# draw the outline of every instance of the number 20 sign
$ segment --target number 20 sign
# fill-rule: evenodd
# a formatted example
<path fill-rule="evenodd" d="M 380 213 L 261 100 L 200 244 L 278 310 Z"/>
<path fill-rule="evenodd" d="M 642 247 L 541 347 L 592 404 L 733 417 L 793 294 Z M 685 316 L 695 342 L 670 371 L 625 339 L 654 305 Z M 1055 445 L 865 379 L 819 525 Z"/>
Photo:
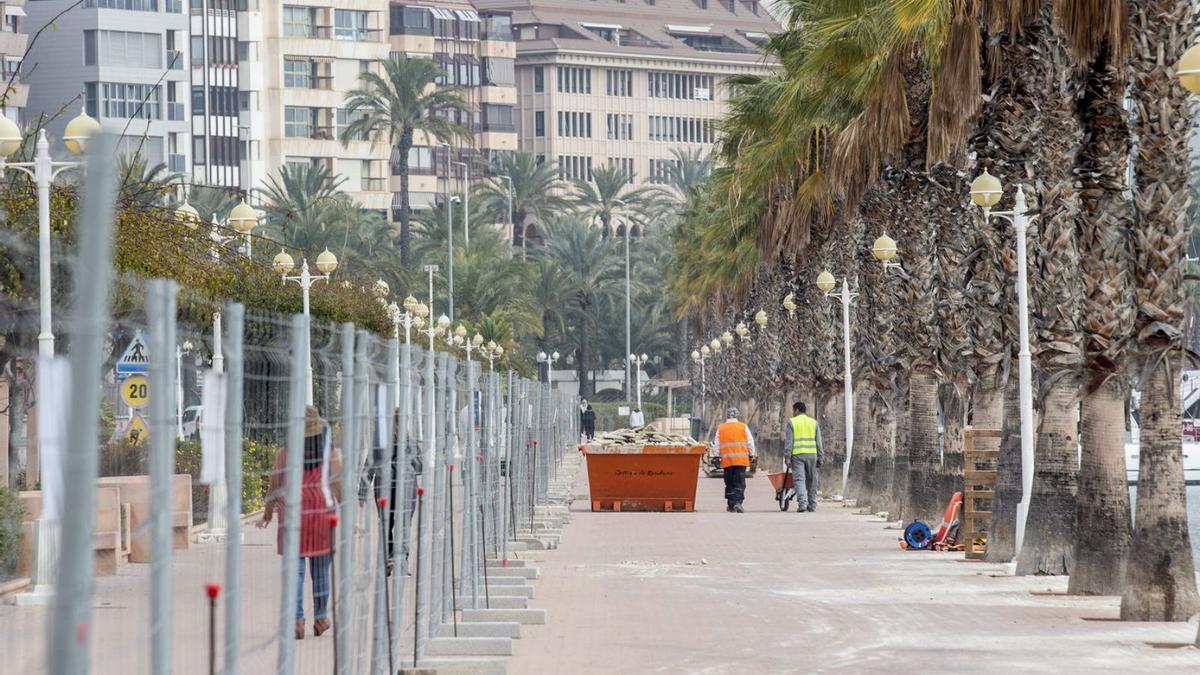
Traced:
<path fill-rule="evenodd" d="M 121 392 L 123 400 L 129 407 L 137 409 L 144 408 L 148 403 L 148 391 L 149 381 L 147 377 L 140 375 L 134 375 L 123 381 L 121 385 Z"/>

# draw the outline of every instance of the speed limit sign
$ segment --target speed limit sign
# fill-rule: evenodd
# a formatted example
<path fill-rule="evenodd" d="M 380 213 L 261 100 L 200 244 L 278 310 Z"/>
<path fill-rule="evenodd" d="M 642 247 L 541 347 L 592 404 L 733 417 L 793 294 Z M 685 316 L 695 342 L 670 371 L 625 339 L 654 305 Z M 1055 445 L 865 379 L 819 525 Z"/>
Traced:
<path fill-rule="evenodd" d="M 145 407 L 148 403 L 148 389 L 149 381 L 147 377 L 142 375 L 133 375 L 122 382 L 121 389 L 121 394 L 124 401 L 130 408 L 140 409 Z"/>

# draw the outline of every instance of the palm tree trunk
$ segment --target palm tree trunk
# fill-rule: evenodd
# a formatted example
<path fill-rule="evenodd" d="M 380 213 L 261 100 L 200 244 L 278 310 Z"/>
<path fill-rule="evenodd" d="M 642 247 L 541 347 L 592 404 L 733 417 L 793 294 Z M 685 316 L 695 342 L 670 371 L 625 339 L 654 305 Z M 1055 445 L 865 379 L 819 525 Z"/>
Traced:
<path fill-rule="evenodd" d="M 898 420 L 903 418 L 902 411 L 878 398 L 873 405 L 875 411 L 870 429 L 874 462 L 874 470 L 867 473 L 874 478 L 871 506 L 875 511 L 887 511 L 893 519 L 898 517 L 900 512 L 896 486 L 908 472 L 897 469 L 899 464 L 907 465 L 898 459 L 897 438 L 900 434 Z"/>
<path fill-rule="evenodd" d="M 1075 399 L 1076 388 L 1069 378 L 1064 377 L 1057 380 L 1042 399 L 1042 408 L 1035 452 L 1035 473 L 1023 545 L 1018 557 L 1017 574 L 1061 575 L 1070 573 L 1073 563 L 1073 552 L 1078 441 L 1077 434 L 1077 409 Z"/>
<path fill-rule="evenodd" d="M 401 265 L 404 270 L 411 270 L 411 236 L 410 213 L 409 176 L 409 154 L 413 141 L 413 130 L 407 127 L 401 135 L 397 145 L 398 155 L 397 161 L 400 184 L 400 235 Z"/>
<path fill-rule="evenodd" d="M 870 436 L 872 428 L 871 409 L 870 401 L 874 396 L 874 389 L 865 383 L 859 383 L 854 402 L 854 431 L 849 478 L 849 484 L 846 491 L 846 496 L 855 499 L 860 506 L 868 504 L 873 497 L 870 488 L 874 482 L 875 459 Z"/>
<path fill-rule="evenodd" d="M 1084 396 L 1081 403 L 1082 451 L 1075 516 L 1074 565 L 1069 581 L 1068 593 L 1079 595 L 1119 595 L 1125 576 L 1127 558 L 1131 541 L 1131 509 L 1125 468 L 1124 389 L 1115 378 Z"/>
<path fill-rule="evenodd" d="M 902 389 L 898 405 L 886 410 L 892 415 L 893 430 L 889 439 L 890 446 L 887 453 L 891 458 L 891 468 L 888 492 L 888 510 L 894 519 L 907 519 L 911 509 L 909 497 L 911 430 L 910 403 L 911 399 L 905 384 Z"/>
<path fill-rule="evenodd" d="M 953 383 L 942 383 L 939 388 L 939 394 L 942 422 L 944 429 L 942 436 L 942 454 L 940 491 L 942 499 L 948 499 L 954 492 L 962 490 L 965 413 L 965 399 Z"/>
<path fill-rule="evenodd" d="M 820 485 L 826 494 L 844 493 L 842 482 L 842 466 L 845 455 L 844 404 L 841 396 L 825 390 L 818 396 L 817 408 L 819 412 L 822 441 L 823 459 L 819 474 Z"/>
<path fill-rule="evenodd" d="M 1022 495 L 1021 477 L 1020 396 L 1019 382 L 1014 373 L 1009 373 L 1003 391 L 1002 414 L 998 425 L 1002 432 L 999 447 L 996 482 L 991 508 L 991 521 L 988 529 L 987 546 L 985 560 L 989 562 L 1010 562 L 1015 555 L 1016 509 Z"/>
<path fill-rule="evenodd" d="M 1173 354 L 1163 359 L 1152 371 L 1143 385 L 1140 412 L 1140 453 L 1135 515 L 1139 545 L 1132 548 L 1127 567 L 1121 605 L 1121 619 L 1126 620 L 1157 621 L 1184 621 L 1200 610 L 1200 598 L 1197 594 L 1194 564 L 1187 525 L 1181 439 L 1182 419 L 1180 401 L 1180 356 Z"/>
<path fill-rule="evenodd" d="M 590 351 L 590 303 L 579 302 L 580 320 L 578 330 L 579 340 L 578 344 L 580 369 L 580 397 L 586 397 L 593 395 L 591 384 L 585 376 L 586 370 L 586 365 L 589 361 Z"/>
<path fill-rule="evenodd" d="M 935 375 L 927 371 L 912 372 L 909 385 L 908 476 L 906 500 L 902 508 L 905 520 L 919 519 L 928 521 L 939 512 L 938 495 L 938 466 L 939 446 L 937 413 L 938 383 Z"/>

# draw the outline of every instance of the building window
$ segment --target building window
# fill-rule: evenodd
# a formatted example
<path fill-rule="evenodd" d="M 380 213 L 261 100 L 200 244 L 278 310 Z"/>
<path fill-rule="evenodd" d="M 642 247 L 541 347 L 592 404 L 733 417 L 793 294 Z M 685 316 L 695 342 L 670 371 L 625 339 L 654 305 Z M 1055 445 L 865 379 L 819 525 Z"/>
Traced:
<path fill-rule="evenodd" d="M 629 157 L 608 157 L 607 162 L 610 167 L 614 167 L 622 170 L 627 175 L 629 184 L 634 183 L 634 159 Z"/>
<path fill-rule="evenodd" d="M 457 84 L 464 86 L 479 86 L 481 83 L 481 74 L 480 63 L 477 57 L 467 54 L 461 54 L 455 57 L 458 73 Z"/>
<path fill-rule="evenodd" d="M 306 107 L 285 106 L 285 137 L 307 138 L 313 136 L 315 111 Z"/>
<path fill-rule="evenodd" d="M 393 5 L 390 7 L 389 22 L 390 33 L 394 35 L 402 34 L 409 35 L 432 35 L 432 21 L 433 17 L 430 8 L 424 7 L 412 7 Z"/>
<path fill-rule="evenodd" d="M 514 59 L 486 57 L 483 60 L 484 84 L 494 86 L 514 86 L 515 80 Z"/>
<path fill-rule="evenodd" d="M 648 140 L 660 142 L 692 143 L 701 144 L 713 143 L 716 139 L 715 129 L 712 119 L 671 116 L 659 116 L 653 115 L 648 117 Z"/>
<path fill-rule="evenodd" d="M 209 113 L 213 115 L 236 116 L 238 113 L 237 104 L 237 89 L 234 87 L 218 86 L 209 86 Z"/>
<path fill-rule="evenodd" d="M 205 94 L 203 86 L 192 86 L 192 106 L 193 115 L 204 115 L 206 108 Z"/>
<path fill-rule="evenodd" d="M 591 94 L 590 69 L 585 67 L 557 66 L 557 89 L 559 93 Z"/>
<path fill-rule="evenodd" d="M 457 24 L 459 33 L 458 37 L 462 40 L 478 41 L 480 37 L 481 19 L 474 9 L 467 9 L 465 10 L 453 10 L 458 20 Z"/>
<path fill-rule="evenodd" d="M 83 8 L 98 8 L 113 9 L 135 11 L 144 11 L 153 12 L 158 10 L 157 0 L 84 0 Z"/>
<path fill-rule="evenodd" d="M 487 40 L 502 41 L 513 41 L 511 14 L 494 14 L 483 17 L 484 23 L 483 39 Z"/>
<path fill-rule="evenodd" d="M 162 110 L 161 87 L 152 84 L 118 83 L 101 82 L 85 84 L 85 94 L 88 99 L 86 105 L 89 111 L 96 111 L 94 116 L 112 118 L 162 119 Z"/>
<path fill-rule="evenodd" d="M 409 149 L 408 158 L 408 171 L 410 175 L 434 175 L 434 160 L 431 148 L 424 146 L 414 146 Z M 393 150 L 393 159 L 391 163 L 391 169 L 392 175 L 399 175 L 399 164 L 396 160 L 396 154 Z"/>
<path fill-rule="evenodd" d="M 484 103 L 482 107 L 484 131 L 514 131 L 513 118 L 513 107 L 509 105 L 501 105 Z"/>
<path fill-rule="evenodd" d="M 535 137 L 545 137 L 545 111 L 535 111 Z"/>
<path fill-rule="evenodd" d="M 633 119 L 631 114 L 613 114 L 611 113 L 607 115 L 607 136 L 608 140 L 632 140 L 633 136 Z"/>
<path fill-rule="evenodd" d="M 533 69 L 534 93 L 540 93 L 544 92 L 545 87 L 544 78 L 544 66 L 535 66 Z"/>
<path fill-rule="evenodd" d="M 348 134 L 347 127 L 355 121 L 367 117 L 366 111 L 359 110 L 355 111 L 339 108 L 336 113 L 337 121 L 337 138 L 340 139 L 346 138 L 348 140 L 364 140 L 363 134 Z"/>
<path fill-rule="evenodd" d="M 104 65 L 160 69 L 163 65 L 163 34 L 104 30 L 84 30 L 84 65 Z"/>
<path fill-rule="evenodd" d="M 715 82 L 715 75 L 713 75 L 652 71 L 647 74 L 648 88 L 649 97 L 694 100 L 712 100 Z"/>
<path fill-rule="evenodd" d="M 368 34 L 368 11 L 335 9 L 335 38 L 339 40 L 354 41 L 366 41 Z"/>
<path fill-rule="evenodd" d="M 193 164 L 200 165 L 207 164 L 206 155 L 205 137 L 198 135 L 192 137 L 193 144 L 192 155 Z"/>
<path fill-rule="evenodd" d="M 606 69 L 606 94 L 610 96 L 621 96 L 625 97 L 632 96 L 633 92 L 633 71 L 628 69 Z"/>
<path fill-rule="evenodd" d="M 284 57 L 284 86 L 290 88 L 313 88 L 316 62 L 307 59 Z"/>
<path fill-rule="evenodd" d="M 284 35 L 288 37 L 314 37 L 316 32 L 316 8 L 284 5 L 283 10 L 283 21 Z"/>
<path fill-rule="evenodd" d="M 557 111 L 557 136 L 562 137 L 571 137 L 590 138 L 592 130 L 592 114 L 589 112 Z"/>
<path fill-rule="evenodd" d="M 560 179 L 567 180 L 592 181 L 592 158 L 587 156 L 560 155 L 558 158 Z"/>

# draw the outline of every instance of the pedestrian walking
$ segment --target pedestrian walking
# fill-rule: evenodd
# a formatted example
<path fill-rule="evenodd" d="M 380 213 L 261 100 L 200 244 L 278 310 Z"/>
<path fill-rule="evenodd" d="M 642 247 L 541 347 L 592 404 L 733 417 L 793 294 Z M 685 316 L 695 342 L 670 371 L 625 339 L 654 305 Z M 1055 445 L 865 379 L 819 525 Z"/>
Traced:
<path fill-rule="evenodd" d="M 329 517 L 336 512 L 341 495 L 341 480 L 342 470 L 340 452 L 331 446 L 332 431 L 315 406 L 309 405 L 306 409 L 301 489 L 299 534 L 300 560 L 298 571 L 295 637 L 302 640 L 306 632 L 303 598 L 306 559 L 312 579 L 312 593 L 314 613 L 313 634 L 318 637 L 331 628 L 328 612 L 330 581 L 329 574 L 333 551 Z M 286 451 L 282 447 L 277 454 L 263 514 L 257 526 L 264 529 L 271 523 L 275 510 L 280 514 L 277 530 L 277 553 L 283 555 L 283 538 L 286 510 L 284 501 L 286 472 Z"/>
<path fill-rule="evenodd" d="M 746 472 L 756 451 L 754 439 L 748 425 L 738 420 L 739 413 L 736 407 L 729 407 L 727 411 L 725 422 L 719 425 L 714 436 L 714 444 L 717 448 L 721 458 L 727 505 L 727 512 L 743 513 Z"/>
<path fill-rule="evenodd" d="M 581 426 L 586 441 L 590 441 L 594 439 L 596 422 L 596 413 L 590 404 L 585 399 L 581 401 Z"/>
<path fill-rule="evenodd" d="M 806 403 L 796 401 L 793 405 L 794 416 L 790 419 L 785 432 L 785 448 L 790 448 L 790 464 L 793 475 L 797 500 L 797 512 L 813 512 L 816 508 L 818 481 L 817 469 L 823 465 L 823 452 L 820 428 L 816 420 L 806 415 Z"/>

